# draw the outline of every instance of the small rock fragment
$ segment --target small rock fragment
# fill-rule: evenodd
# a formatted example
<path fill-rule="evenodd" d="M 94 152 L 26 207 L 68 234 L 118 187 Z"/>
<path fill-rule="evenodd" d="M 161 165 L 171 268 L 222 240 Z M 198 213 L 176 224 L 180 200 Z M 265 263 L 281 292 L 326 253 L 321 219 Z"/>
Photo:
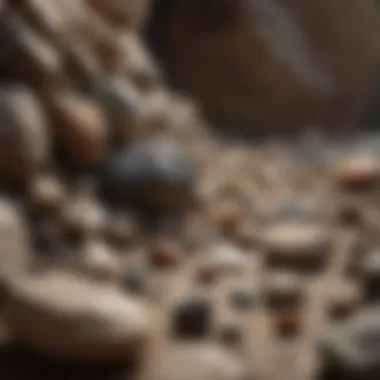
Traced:
<path fill-rule="evenodd" d="M 300 332 L 301 324 L 301 318 L 302 314 L 298 311 L 292 310 L 276 314 L 274 317 L 275 331 L 277 335 L 283 338 L 291 338 L 296 336 Z"/>
<path fill-rule="evenodd" d="M 340 284 L 334 284 L 334 286 L 329 287 L 328 311 L 331 317 L 335 320 L 340 320 L 344 319 L 348 317 L 356 310 L 360 303 L 361 297 L 361 293 L 358 287 L 351 284 L 345 283 Z"/>
<path fill-rule="evenodd" d="M 227 323 L 218 328 L 218 337 L 221 343 L 227 346 L 235 346 L 238 344 L 240 344 L 243 338 L 243 332 L 240 326 L 236 324 L 232 323 Z"/>
<path fill-rule="evenodd" d="M 181 262 L 184 257 L 184 252 L 181 246 L 174 241 L 167 239 L 162 238 L 153 240 L 149 245 L 146 252 L 148 260 L 150 263 L 157 267 L 164 268 L 169 268 L 177 266 Z"/>
<path fill-rule="evenodd" d="M 370 251 L 363 255 L 358 264 L 358 273 L 363 282 L 364 288 L 364 296 L 366 300 L 371 302 L 376 301 L 380 298 L 380 252 L 375 250 L 376 251 Z"/>
<path fill-rule="evenodd" d="M 250 310 L 257 305 L 259 298 L 257 293 L 255 293 L 254 289 L 245 285 L 241 285 L 232 289 L 230 296 L 232 305 L 235 309 L 245 311 Z"/>
<path fill-rule="evenodd" d="M 171 328 L 173 336 L 179 339 L 203 339 L 210 333 L 213 315 L 212 301 L 208 294 L 201 292 L 196 292 L 187 296 L 174 306 L 174 309 L 172 313 L 172 324 Z"/>
<path fill-rule="evenodd" d="M 264 284 L 264 296 L 267 302 L 268 306 L 274 309 L 295 308 L 299 307 L 302 304 L 304 296 L 304 290 L 302 282 L 299 276 L 288 272 L 279 272 L 271 275 Z"/>
<path fill-rule="evenodd" d="M 195 179 L 195 172 L 191 162 L 183 152 L 182 148 L 167 138 L 160 137 L 150 138 L 147 142 L 140 143 L 118 153 L 111 158 L 107 165 L 105 170 L 106 182 L 113 194 L 123 201 L 135 202 L 139 202 L 154 208 L 181 208 L 188 204 L 193 195 L 193 187 Z"/>
<path fill-rule="evenodd" d="M 16 336 L 20 341 L 31 348 L 44 353 L 50 356 L 71 359 L 83 359 L 104 360 L 121 359 L 134 355 L 138 355 L 150 327 L 148 313 L 143 306 L 136 301 L 127 297 L 113 288 L 89 282 L 79 277 L 63 273 L 55 273 L 51 272 L 34 277 L 27 277 L 18 281 L 14 281 L 8 290 L 7 302 L 5 309 L 7 320 Z"/>
<path fill-rule="evenodd" d="M 128 262 L 123 274 L 122 275 L 122 285 L 125 290 L 129 292 L 139 294 L 143 293 L 147 290 L 147 286 L 149 278 L 150 278 L 151 270 L 148 264 L 145 260 L 135 259 Z"/>

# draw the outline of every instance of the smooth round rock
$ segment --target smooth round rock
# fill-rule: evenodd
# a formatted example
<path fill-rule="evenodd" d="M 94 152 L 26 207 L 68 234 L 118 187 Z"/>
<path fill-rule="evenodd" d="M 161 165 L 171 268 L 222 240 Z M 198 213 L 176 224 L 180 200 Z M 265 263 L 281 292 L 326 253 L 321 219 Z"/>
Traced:
<path fill-rule="evenodd" d="M 4 184 L 15 182 L 23 181 L 29 178 L 46 164 L 50 154 L 50 139 L 45 114 L 41 104 L 33 92 L 26 86 L 2 86 L 0 90 L 0 113 L 1 117 L 0 130 L 0 181 Z"/>
<path fill-rule="evenodd" d="M 240 362 L 226 350 L 216 345 L 212 344 L 203 343 L 201 344 L 174 344 L 167 348 L 159 352 L 149 370 L 149 374 L 146 378 L 155 380 L 242 380 L 244 375 L 244 371 Z"/>
<path fill-rule="evenodd" d="M 128 292 L 140 294 L 145 292 L 148 286 L 148 282 L 151 274 L 151 270 L 150 267 L 146 261 L 139 258 L 134 259 L 130 261 L 129 260 L 126 266 L 122 275 L 122 285 L 124 289 Z"/>
<path fill-rule="evenodd" d="M 372 380 L 378 378 L 380 375 L 380 310 L 378 306 L 365 310 L 343 324 L 337 325 L 328 330 L 322 339 L 319 348 L 321 356 L 323 367 L 326 372 L 330 372 L 342 378 L 355 379 Z"/>
<path fill-rule="evenodd" d="M 264 231 L 263 242 L 267 252 L 269 262 L 275 264 L 288 264 L 292 266 L 318 268 L 323 265 L 329 252 L 331 241 L 331 235 L 329 229 L 321 225 L 312 223 L 290 222 L 279 222 L 270 226 Z"/>
<path fill-rule="evenodd" d="M 361 294 L 360 289 L 352 284 L 346 283 L 338 284 L 331 287 L 329 291 L 328 312 L 331 318 L 335 320 L 341 320 L 346 318 L 350 316 L 359 307 L 361 299 Z"/>
<path fill-rule="evenodd" d="M 148 259 L 151 264 L 157 267 L 162 268 L 170 268 L 178 266 L 184 257 L 184 252 L 181 245 L 170 239 L 160 238 L 162 239 L 154 239 L 148 246 L 146 254 Z"/>
<path fill-rule="evenodd" d="M 63 183 L 57 178 L 53 176 L 46 175 L 42 175 L 35 178 L 32 182 L 29 188 L 28 197 L 29 202 L 32 210 L 39 211 L 56 211 L 60 209 L 64 203 L 66 196 L 66 192 Z"/>
<path fill-rule="evenodd" d="M 234 308 L 238 310 L 245 311 L 250 310 L 256 306 L 259 300 L 258 294 L 254 289 L 244 285 L 240 285 L 232 289 L 230 294 L 231 302 Z"/>
<path fill-rule="evenodd" d="M 149 313 L 141 304 L 110 287 L 89 282 L 81 278 L 66 273 L 46 273 L 33 277 L 27 277 L 18 281 L 14 281 L 9 287 L 5 313 L 12 330 L 19 341 L 31 348 L 51 356 L 70 359 L 91 359 L 102 360 L 124 358 L 137 354 L 146 338 L 150 326 Z"/>
<path fill-rule="evenodd" d="M 146 206 L 156 208 L 180 208 L 186 205 L 192 197 L 195 178 L 195 171 L 191 162 L 186 156 L 183 151 L 177 144 L 170 140 L 162 137 L 155 137 L 147 141 L 133 146 L 118 153 L 111 158 L 105 168 L 105 180 L 113 195 L 117 196 L 121 201 L 132 202 L 138 202 Z"/>
<path fill-rule="evenodd" d="M 209 295 L 202 292 L 196 292 L 187 296 L 178 302 L 178 304 L 174 306 L 174 310 L 172 312 L 172 321 L 171 326 L 172 334 L 178 339 L 203 339 L 210 333 L 211 329 L 213 314 L 213 309 L 212 300 Z"/>
<path fill-rule="evenodd" d="M 380 159 L 374 155 L 363 155 L 356 155 L 348 157 L 339 162 L 334 170 L 334 178 L 339 186 L 345 189 L 351 190 L 367 188 L 380 180 Z"/>
<path fill-rule="evenodd" d="M 84 272 L 92 277 L 92 278 L 102 280 L 114 280 L 118 278 L 121 271 L 120 269 L 121 265 L 120 259 L 114 251 L 105 243 L 97 239 L 93 239 L 86 242 L 78 253 L 80 257 L 79 260 L 81 264 L 81 268 Z"/>
<path fill-rule="evenodd" d="M 242 329 L 238 324 L 230 323 L 226 323 L 219 327 L 218 332 L 218 338 L 221 343 L 227 346 L 235 346 L 241 343 L 243 339 L 243 334 L 244 334 Z"/>

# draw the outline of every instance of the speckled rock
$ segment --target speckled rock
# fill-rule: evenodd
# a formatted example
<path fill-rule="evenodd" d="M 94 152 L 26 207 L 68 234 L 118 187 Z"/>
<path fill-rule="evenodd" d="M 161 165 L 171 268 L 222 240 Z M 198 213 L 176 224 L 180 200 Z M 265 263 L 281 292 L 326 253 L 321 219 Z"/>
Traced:
<path fill-rule="evenodd" d="M 70 274 L 58 273 L 47 273 L 34 277 L 27 277 L 19 281 L 15 281 L 8 289 L 8 296 L 5 308 L 6 316 L 12 330 L 20 341 L 31 348 L 52 356 L 64 358 L 79 359 L 110 359 L 125 358 L 131 355 L 137 355 L 148 333 L 150 324 L 147 310 L 136 301 L 112 288 L 90 282 Z"/>

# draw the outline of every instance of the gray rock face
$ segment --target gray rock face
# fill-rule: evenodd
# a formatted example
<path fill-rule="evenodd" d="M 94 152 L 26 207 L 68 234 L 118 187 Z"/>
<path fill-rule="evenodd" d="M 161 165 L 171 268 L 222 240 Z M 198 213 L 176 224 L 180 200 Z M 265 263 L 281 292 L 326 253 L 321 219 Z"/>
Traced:
<path fill-rule="evenodd" d="M 143 306 L 112 288 L 88 282 L 83 279 L 65 273 L 50 273 L 16 281 L 9 287 L 8 298 L 5 309 L 7 319 L 16 337 L 27 346 L 52 356 L 71 359 L 116 359 L 138 354 L 148 332 L 149 326 L 148 314 Z"/>

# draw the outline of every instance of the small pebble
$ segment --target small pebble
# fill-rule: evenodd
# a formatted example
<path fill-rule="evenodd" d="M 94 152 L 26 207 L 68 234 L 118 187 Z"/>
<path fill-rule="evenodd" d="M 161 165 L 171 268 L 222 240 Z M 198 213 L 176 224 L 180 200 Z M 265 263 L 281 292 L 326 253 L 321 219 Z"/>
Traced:
<path fill-rule="evenodd" d="M 258 295 L 251 287 L 245 286 L 238 286 L 233 289 L 230 295 L 232 305 L 235 309 L 245 311 L 250 310 L 257 305 L 258 301 Z"/>
<path fill-rule="evenodd" d="M 331 243 L 331 235 L 330 231 L 327 227 L 313 223 L 287 222 L 283 222 L 269 226 L 265 232 L 264 230 L 263 243 L 267 252 L 269 263 L 283 265 L 290 265 L 295 267 L 319 269 L 325 264 L 325 260 L 329 252 Z"/>
<path fill-rule="evenodd" d="M 377 301 L 380 299 L 380 251 L 371 251 L 363 255 L 361 259 L 358 263 L 358 269 L 359 275 L 362 280 L 364 287 L 364 296 L 366 300 L 370 302 Z"/>
<path fill-rule="evenodd" d="M 127 265 L 122 276 L 122 285 L 125 290 L 134 294 L 140 294 L 144 293 L 147 289 L 147 284 L 151 274 L 151 270 L 148 264 L 145 260 L 137 259 L 127 262 Z"/>
<path fill-rule="evenodd" d="M 224 324 L 218 328 L 218 340 L 223 344 L 227 346 L 235 346 L 241 343 L 243 339 L 243 333 L 242 329 L 239 325 L 232 323 L 227 323 L 225 324 Z"/>
<path fill-rule="evenodd" d="M 352 284 L 344 283 L 341 284 L 335 284 L 330 287 L 329 288 L 328 313 L 333 320 L 338 320 L 340 321 L 348 317 L 353 314 L 360 305 L 361 297 L 361 293 L 358 287 Z"/>
<path fill-rule="evenodd" d="M 53 176 L 45 175 L 36 177 L 32 182 L 29 189 L 28 195 L 28 199 L 32 210 L 40 211 L 45 212 L 45 211 L 52 212 L 59 210 L 65 202 L 66 194 L 65 188 L 60 180 Z"/>
<path fill-rule="evenodd" d="M 135 240 L 138 234 L 138 230 L 136 220 L 132 218 L 132 216 L 125 214 L 121 213 L 119 214 L 114 214 L 109 217 L 105 227 L 105 238 L 109 244 L 117 248 L 123 248 Z"/>
<path fill-rule="evenodd" d="M 115 251 L 112 250 L 108 245 L 101 241 L 93 238 L 92 240 L 86 241 L 78 253 L 81 265 L 81 269 L 92 278 L 103 281 L 115 281 L 120 275 L 120 260 Z"/>
<path fill-rule="evenodd" d="M 174 308 L 172 315 L 172 335 L 178 339 L 205 339 L 211 330 L 213 315 L 213 311 L 212 300 L 209 295 L 202 292 L 197 292 L 186 296 L 186 297 L 179 301 L 179 302 Z"/>
<path fill-rule="evenodd" d="M 282 338 L 292 338 L 298 335 L 300 331 L 301 325 L 301 318 L 302 314 L 298 311 L 285 311 L 274 316 L 275 331 L 278 336 Z"/>
<path fill-rule="evenodd" d="M 170 268 L 178 266 L 184 258 L 185 254 L 181 245 L 170 239 L 164 238 L 157 238 L 152 241 L 148 246 L 146 253 L 149 262 L 153 265 L 160 268 Z"/>
<path fill-rule="evenodd" d="M 304 298 L 304 287 L 300 277 L 295 274 L 288 272 L 280 272 L 272 274 L 265 282 L 264 287 L 264 296 L 267 303 L 270 308 L 277 309 L 291 308 L 292 309 L 297 308 L 302 305 Z"/>
<path fill-rule="evenodd" d="M 338 163 L 333 172 L 334 177 L 337 183 L 341 188 L 349 190 L 356 190 L 367 189 L 379 181 L 380 177 L 380 163 L 379 158 L 374 155 L 359 155 L 355 156 L 347 157 Z"/>

